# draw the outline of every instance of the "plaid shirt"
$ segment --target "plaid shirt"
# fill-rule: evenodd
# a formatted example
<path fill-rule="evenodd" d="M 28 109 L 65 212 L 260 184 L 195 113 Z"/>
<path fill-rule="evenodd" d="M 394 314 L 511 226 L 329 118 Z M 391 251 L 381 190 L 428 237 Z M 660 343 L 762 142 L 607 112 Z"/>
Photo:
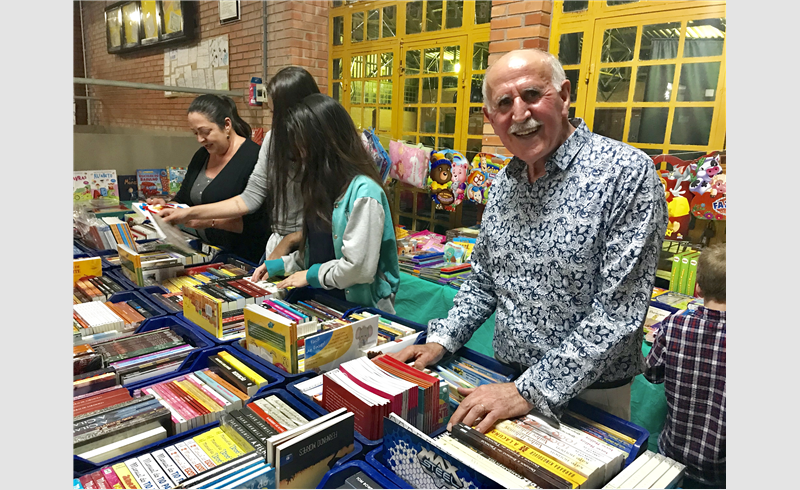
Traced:
<path fill-rule="evenodd" d="M 653 383 L 665 383 L 665 392 L 669 409 L 658 443 L 660 453 L 686 465 L 686 477 L 707 484 L 725 486 L 726 465 L 725 448 L 726 380 L 726 312 L 699 307 L 696 312 L 683 316 L 670 316 L 656 333 L 652 349 L 646 360 L 648 367 L 644 376 Z"/>

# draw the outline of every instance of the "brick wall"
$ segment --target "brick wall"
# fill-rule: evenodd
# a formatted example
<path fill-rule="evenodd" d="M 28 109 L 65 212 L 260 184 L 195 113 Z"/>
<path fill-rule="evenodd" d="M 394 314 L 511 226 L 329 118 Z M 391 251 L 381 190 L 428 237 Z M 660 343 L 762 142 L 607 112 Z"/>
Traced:
<path fill-rule="evenodd" d="M 83 78 L 85 74 L 83 63 L 83 46 L 81 26 L 80 7 L 80 2 L 73 2 L 73 76 Z M 87 124 L 87 100 L 75 99 L 75 118 L 77 124 Z M 74 95 L 86 96 L 85 85 L 74 84 Z"/>
<path fill-rule="evenodd" d="M 307 2 L 269 1 L 268 6 L 268 76 L 273 75 L 279 68 L 291 64 L 305 67 L 315 76 L 322 90 L 326 91 L 327 77 L 327 47 L 328 1 Z M 196 45 L 203 40 L 227 33 L 229 45 L 229 91 L 244 91 L 248 89 L 251 76 L 263 77 L 263 1 L 241 1 L 241 20 L 221 26 L 219 22 L 218 1 L 197 2 L 197 35 L 194 41 L 170 47 L 186 47 Z M 164 92 L 92 85 L 89 94 L 102 99 L 91 103 L 92 124 L 178 131 L 187 131 L 186 110 L 194 95 L 188 94 L 170 98 L 164 97 Z M 103 10 L 106 2 L 87 2 L 83 3 L 88 78 L 127 81 L 163 85 L 164 46 L 119 55 L 107 53 Z M 242 97 L 235 98 L 240 115 L 253 127 L 268 127 L 270 119 L 266 106 L 250 107 Z"/>
<path fill-rule="evenodd" d="M 552 0 L 534 1 L 502 0 L 493 0 L 489 52 L 489 67 L 506 52 L 518 49 L 536 48 L 547 51 L 549 46 L 550 24 L 553 7 Z M 483 151 L 507 155 L 511 155 L 503 146 L 499 137 L 495 135 L 492 127 L 488 120 L 484 117 Z"/>

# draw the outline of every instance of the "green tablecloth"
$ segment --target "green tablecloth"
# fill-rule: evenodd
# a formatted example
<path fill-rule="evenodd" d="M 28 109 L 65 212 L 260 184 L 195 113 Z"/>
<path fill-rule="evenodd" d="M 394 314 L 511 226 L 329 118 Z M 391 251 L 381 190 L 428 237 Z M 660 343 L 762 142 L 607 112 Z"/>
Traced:
<path fill-rule="evenodd" d="M 399 290 L 396 296 L 395 305 L 396 315 L 425 325 L 430 319 L 446 317 L 457 291 L 449 286 L 436 284 L 406 273 L 401 273 Z M 657 453 L 657 439 L 663 427 L 667 409 L 663 385 L 655 385 L 646 380 L 642 374 L 634 379 L 631 391 L 631 402 L 632 422 L 648 430 L 650 434 L 648 449 Z M 466 346 L 485 355 L 493 356 L 492 342 L 494 334 L 495 314 L 493 314 L 474 334 Z M 643 342 L 643 352 L 646 356 L 651 347 Z"/>

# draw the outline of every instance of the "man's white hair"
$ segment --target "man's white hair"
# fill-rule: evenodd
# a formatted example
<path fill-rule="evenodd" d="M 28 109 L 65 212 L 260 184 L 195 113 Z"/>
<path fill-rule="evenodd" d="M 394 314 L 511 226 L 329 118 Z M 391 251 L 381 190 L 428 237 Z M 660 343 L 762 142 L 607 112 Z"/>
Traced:
<path fill-rule="evenodd" d="M 545 56 L 550 65 L 552 74 L 551 79 L 551 83 L 555 90 L 560 92 L 562 84 L 567 78 L 564 70 L 559 60 L 551 53 L 540 50 L 531 49 L 531 51 L 537 51 Z M 488 67 L 485 73 L 482 86 L 482 93 L 484 105 L 487 109 L 488 112 L 493 112 L 495 108 L 493 103 L 488 97 L 488 89 L 487 82 L 490 70 L 494 65 Z"/>

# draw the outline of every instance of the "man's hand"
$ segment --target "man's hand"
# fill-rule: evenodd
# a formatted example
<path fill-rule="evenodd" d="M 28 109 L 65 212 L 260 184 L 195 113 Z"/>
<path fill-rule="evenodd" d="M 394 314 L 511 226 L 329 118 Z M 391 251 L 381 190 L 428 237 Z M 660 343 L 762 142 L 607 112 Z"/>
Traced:
<path fill-rule="evenodd" d="M 266 266 L 263 262 L 262 264 L 257 267 L 251 277 L 252 282 L 258 282 L 264 279 L 268 278 L 268 274 Z"/>
<path fill-rule="evenodd" d="M 146 203 L 149 205 L 162 205 L 162 206 L 166 204 L 166 200 L 162 198 L 158 197 L 152 197 L 146 199 Z"/>
<path fill-rule="evenodd" d="M 277 284 L 277 288 L 296 287 L 302 287 L 310 285 L 307 280 L 307 270 L 303 270 L 305 271 L 300 271 L 293 274 Z"/>
<path fill-rule="evenodd" d="M 191 227 L 187 222 L 191 219 L 191 208 L 165 208 L 159 212 L 159 215 L 166 223 L 174 225 L 182 224 L 186 224 Z"/>
<path fill-rule="evenodd" d="M 517 417 L 529 413 L 535 406 L 520 395 L 514 382 L 483 385 L 473 389 L 458 388 L 459 393 L 466 396 L 450 419 L 446 430 L 451 431 L 452 427 L 460 422 L 470 427 L 480 420 L 479 425 L 475 428 L 482 433 L 487 432 L 497 421 Z"/>
<path fill-rule="evenodd" d="M 446 349 L 440 344 L 433 342 L 429 343 L 416 345 L 411 345 L 396 353 L 388 354 L 401 362 L 406 363 L 411 359 L 415 359 L 414 368 L 421 370 L 440 361 L 446 353 Z"/>

